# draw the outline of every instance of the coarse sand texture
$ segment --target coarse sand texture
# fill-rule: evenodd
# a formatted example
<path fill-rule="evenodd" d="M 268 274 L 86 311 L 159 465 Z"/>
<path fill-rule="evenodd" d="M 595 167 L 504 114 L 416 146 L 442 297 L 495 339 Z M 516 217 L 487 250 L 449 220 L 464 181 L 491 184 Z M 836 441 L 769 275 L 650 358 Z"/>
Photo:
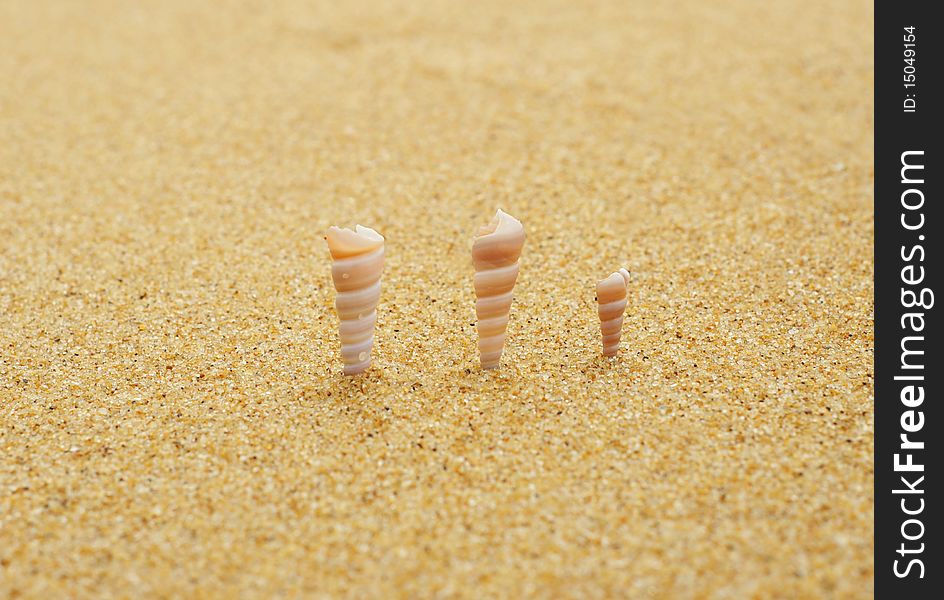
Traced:
<path fill-rule="evenodd" d="M 0 598 L 453 598 L 870 598 L 873 569 L 872 4 L 863 0 L 547 2 L 157 0 L 0 1 Z M 498 369 L 481 369 L 472 240 L 500 207 L 526 231 Z M 340 317 L 326 232 L 359 222 L 387 240 L 368 369 L 351 378 L 363 350 L 343 356 L 368 333 Z M 603 356 L 595 283 L 623 265 L 632 271 L 619 353 Z"/>

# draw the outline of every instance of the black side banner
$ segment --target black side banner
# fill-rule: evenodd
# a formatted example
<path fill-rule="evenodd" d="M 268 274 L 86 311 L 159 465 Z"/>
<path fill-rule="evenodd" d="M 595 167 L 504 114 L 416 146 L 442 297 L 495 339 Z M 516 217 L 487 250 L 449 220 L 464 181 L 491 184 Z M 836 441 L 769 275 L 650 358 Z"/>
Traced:
<path fill-rule="evenodd" d="M 944 217 L 938 207 L 941 196 L 941 153 L 937 112 L 943 108 L 938 86 L 944 65 L 939 56 L 943 32 L 942 19 L 932 17 L 932 2 L 879 1 L 875 5 L 875 542 L 875 589 L 877 598 L 940 598 L 944 587 L 944 567 L 941 563 L 940 495 L 932 490 L 941 490 L 942 412 L 938 407 L 944 392 L 944 364 L 941 359 L 941 309 L 937 306 L 944 265 L 939 259 Z"/>

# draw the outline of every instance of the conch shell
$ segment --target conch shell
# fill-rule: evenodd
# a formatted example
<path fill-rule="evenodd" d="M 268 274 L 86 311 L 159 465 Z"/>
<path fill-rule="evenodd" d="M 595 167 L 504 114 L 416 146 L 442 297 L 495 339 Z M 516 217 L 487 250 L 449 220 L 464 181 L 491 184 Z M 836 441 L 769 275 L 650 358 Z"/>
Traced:
<path fill-rule="evenodd" d="M 610 357 L 615 356 L 619 348 L 622 324 L 627 303 L 627 295 L 630 272 L 624 268 L 622 268 L 597 284 L 597 291 L 598 311 L 601 323 L 601 329 L 604 355 Z"/>
<path fill-rule="evenodd" d="M 476 301 L 477 324 L 481 365 L 485 369 L 491 369 L 499 366 L 505 340 L 510 309 L 513 299 L 513 289 L 519 273 L 519 259 L 525 239 L 524 228 L 518 220 L 499 209 L 491 222 L 481 228 L 473 243 L 472 250 L 473 263 L 475 271 L 474 282 Z"/>
<path fill-rule="evenodd" d="M 381 287 L 380 282 L 384 260 L 384 238 L 372 229 L 358 225 L 354 229 L 331 227 L 327 233 L 326 240 L 333 260 L 332 277 L 337 292 L 336 307 L 340 320 L 340 332 L 341 350 L 345 375 L 353 375 L 366 371 L 370 367 L 376 317 L 376 308 L 379 300 Z"/>

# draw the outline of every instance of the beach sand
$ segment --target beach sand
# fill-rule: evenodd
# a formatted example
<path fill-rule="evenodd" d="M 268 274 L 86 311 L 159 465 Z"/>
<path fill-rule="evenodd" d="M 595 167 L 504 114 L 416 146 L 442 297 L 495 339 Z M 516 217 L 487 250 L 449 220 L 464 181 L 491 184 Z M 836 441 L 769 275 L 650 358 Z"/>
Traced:
<path fill-rule="evenodd" d="M 873 562 L 872 5 L 864 1 L 620 3 L 290 2 L 3 2 L 0 11 L 0 597 L 419 597 L 871 597 Z M 385 234 L 387 257 L 372 370 L 362 377 L 343 378 L 325 229 L 359 222 Z M 499 206 L 524 222 L 527 234 L 503 364 L 493 373 L 478 369 L 470 244 Z M 596 282 L 624 265 L 633 273 L 621 353 L 614 361 L 602 358 L 594 293 Z"/>

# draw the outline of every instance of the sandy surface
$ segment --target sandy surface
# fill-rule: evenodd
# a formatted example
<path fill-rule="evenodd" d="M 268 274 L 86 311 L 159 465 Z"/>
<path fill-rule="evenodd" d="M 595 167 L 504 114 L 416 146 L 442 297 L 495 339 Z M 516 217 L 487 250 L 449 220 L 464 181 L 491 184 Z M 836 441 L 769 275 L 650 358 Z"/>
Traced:
<path fill-rule="evenodd" d="M 872 592 L 872 8 L 866 1 L 753 2 L 617 3 L 365 3 L 230 3 L 1 1 L 0 21 L 0 597 L 273 595 L 633 597 L 867 597 Z M 364 378 L 342 378 L 324 229 L 359 222 L 384 233 L 388 255 L 373 370 Z M 469 243 L 498 206 L 523 220 L 528 235 L 503 367 L 489 374 L 478 370 Z M 593 285 L 623 264 L 634 272 L 622 354 L 611 362 L 600 357 Z"/>

